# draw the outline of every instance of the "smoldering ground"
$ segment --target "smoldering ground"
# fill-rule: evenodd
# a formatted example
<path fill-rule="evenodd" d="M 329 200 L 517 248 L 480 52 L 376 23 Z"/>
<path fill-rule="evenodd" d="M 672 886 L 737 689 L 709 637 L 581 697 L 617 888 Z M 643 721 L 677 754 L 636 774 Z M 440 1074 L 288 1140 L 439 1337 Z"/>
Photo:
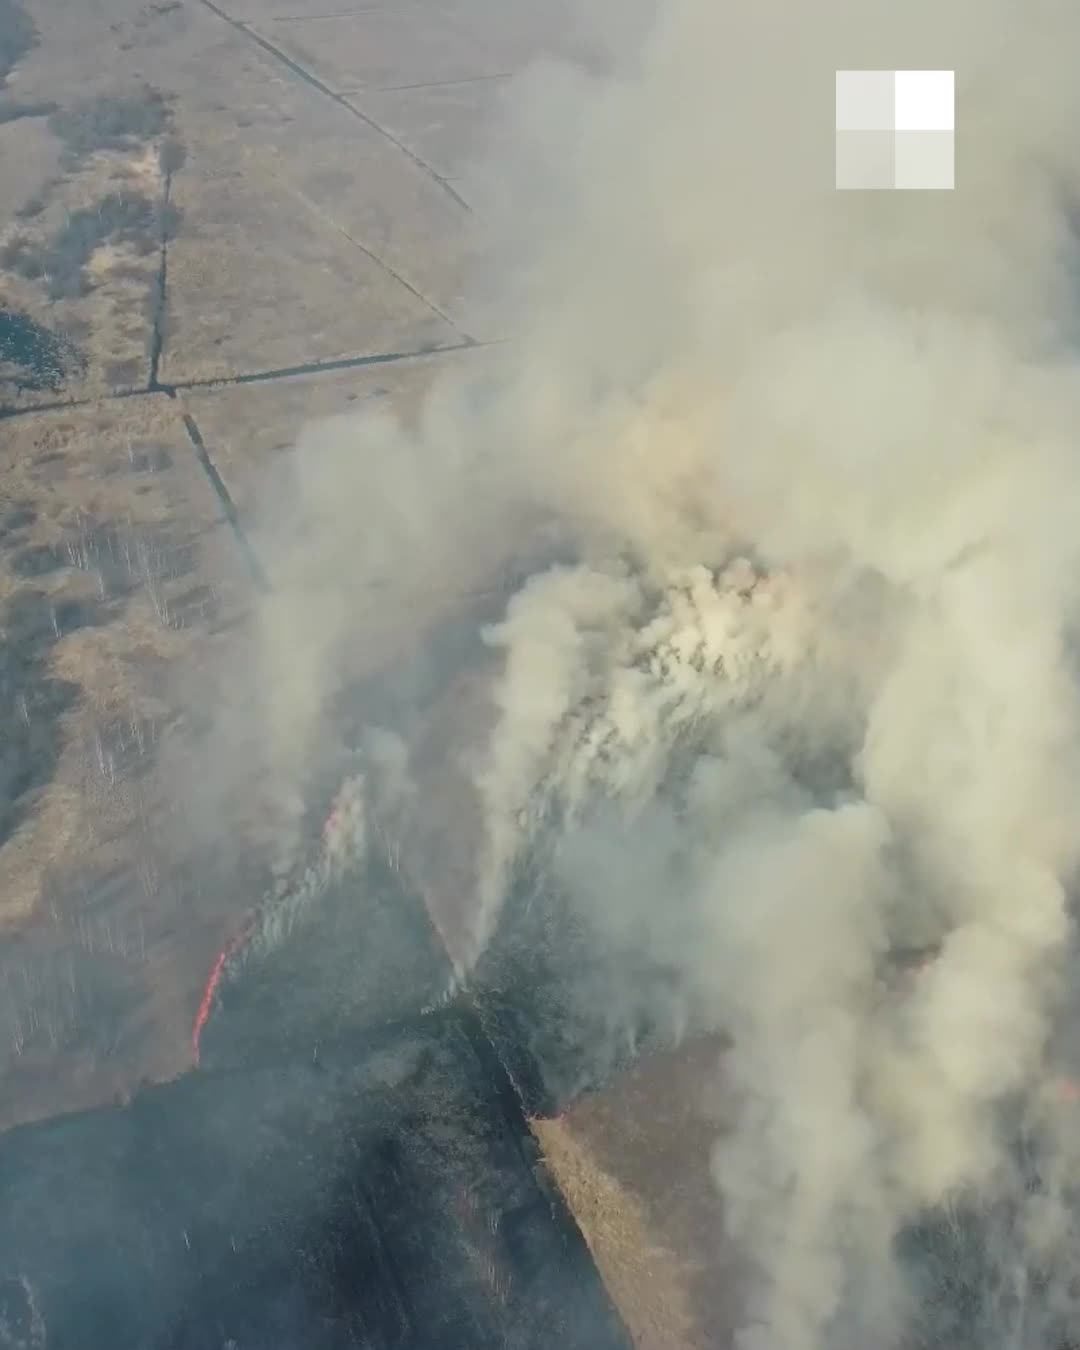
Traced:
<path fill-rule="evenodd" d="M 1065 0 L 758 2 L 669 0 L 641 44 L 613 40 L 614 67 L 603 74 L 551 63 L 521 78 L 492 160 L 472 184 L 499 276 L 493 307 L 510 342 L 440 380 L 410 421 L 373 409 L 305 432 L 260 531 L 275 589 L 261 612 L 257 663 L 220 733 L 291 800 L 334 745 L 341 696 L 380 653 L 389 661 L 425 616 L 486 590 L 543 530 L 536 556 L 562 555 L 482 615 L 488 714 L 462 728 L 454 760 L 469 797 L 470 907 L 446 937 L 462 978 L 482 958 L 522 855 L 542 853 L 551 879 L 630 967 L 645 952 L 677 973 L 684 1023 L 727 1026 L 736 1047 L 724 1065 L 741 1106 L 714 1159 L 732 1230 L 759 1271 L 745 1311 L 742 1350 L 806 1350 L 961 1341 L 904 1245 L 933 1212 L 986 1215 L 972 1344 L 1049 1348 L 1075 1318 L 1073 1149 L 1050 1084 L 1070 1053 L 1075 981 L 1070 893 L 1078 843 L 1077 599 L 1078 527 L 1075 192 L 1080 182 L 1080 88 L 1072 75 L 1080 18 Z M 955 69 L 957 190 L 943 193 L 837 193 L 832 186 L 835 70 Z M 369 776 L 436 812 L 382 737 Z M 893 980 L 891 953 L 912 948 L 936 954 L 921 970 Z M 1038 1138 L 1037 1185 L 1017 1162 L 1017 1139 Z"/>

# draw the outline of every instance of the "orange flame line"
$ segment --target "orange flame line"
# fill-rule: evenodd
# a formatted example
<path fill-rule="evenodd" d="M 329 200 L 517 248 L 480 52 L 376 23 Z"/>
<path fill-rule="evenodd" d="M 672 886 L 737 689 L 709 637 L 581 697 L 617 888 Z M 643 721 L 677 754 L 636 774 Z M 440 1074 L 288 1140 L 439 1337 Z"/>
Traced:
<path fill-rule="evenodd" d="M 240 929 L 219 953 L 215 959 L 198 1008 L 192 1029 L 191 1042 L 194 1065 L 198 1066 L 200 1059 L 200 1047 L 201 1035 L 208 1019 L 212 1004 L 228 960 L 250 936 L 254 922 L 254 915 L 249 915 Z"/>

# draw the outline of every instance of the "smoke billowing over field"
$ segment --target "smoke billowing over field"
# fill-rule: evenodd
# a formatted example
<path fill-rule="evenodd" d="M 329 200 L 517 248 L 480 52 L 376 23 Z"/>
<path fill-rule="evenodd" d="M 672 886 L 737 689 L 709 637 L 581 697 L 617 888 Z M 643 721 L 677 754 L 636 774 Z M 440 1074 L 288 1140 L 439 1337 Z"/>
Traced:
<path fill-rule="evenodd" d="M 468 905 L 448 903 L 440 926 L 463 981 L 488 945 L 522 858 L 537 860 L 610 947 L 664 966 L 671 1031 L 722 1025 L 734 1039 L 724 1067 L 739 1106 L 713 1162 L 732 1230 L 759 1272 L 744 1313 L 739 1350 L 849 1350 L 911 1344 L 932 1300 L 921 1226 L 933 1212 L 984 1214 L 981 1302 L 962 1332 L 982 1347 L 1054 1347 L 1075 1312 L 1076 1147 L 1052 1084 L 1069 1070 L 1076 989 L 1070 897 L 1080 843 L 1080 729 L 1074 637 L 1080 570 L 1075 191 L 1080 182 L 1080 90 L 1073 71 L 1080 16 L 1065 0 L 762 3 L 670 0 L 642 41 L 626 39 L 624 15 L 589 16 L 593 70 L 550 64 L 519 82 L 500 144 L 473 183 L 499 264 L 492 316 L 509 340 L 441 378 L 411 422 L 375 409 L 312 428 L 297 447 L 281 513 L 269 508 L 260 540 L 275 584 L 262 613 L 259 653 L 224 738 L 256 744 L 285 800 L 335 739 L 335 707 L 364 667 L 427 613 L 483 591 L 514 565 L 529 573 L 484 631 L 485 712 L 452 745 Z M 836 193 L 833 188 L 833 79 L 835 69 L 956 69 L 957 189 L 950 193 Z M 425 810 L 400 745 L 372 725 L 366 762 L 375 818 Z M 1019 1139 L 1037 1148 L 1037 1184 L 1024 1170 Z M 963 1335 L 940 1322 L 924 1334 L 957 1346 Z"/>

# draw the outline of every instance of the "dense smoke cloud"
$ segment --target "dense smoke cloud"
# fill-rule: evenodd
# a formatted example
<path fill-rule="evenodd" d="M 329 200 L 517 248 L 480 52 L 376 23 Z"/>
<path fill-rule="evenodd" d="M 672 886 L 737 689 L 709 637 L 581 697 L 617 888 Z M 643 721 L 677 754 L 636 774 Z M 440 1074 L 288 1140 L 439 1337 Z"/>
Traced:
<path fill-rule="evenodd" d="M 1080 87 L 1073 74 L 1080 14 L 1065 0 L 826 0 L 819 4 L 669 0 L 644 43 L 612 42 L 614 69 L 539 66 L 520 81 L 501 151 L 472 184 L 499 260 L 494 315 L 512 341 L 441 379 L 410 426 L 378 410 L 311 429 L 298 448 L 289 524 L 267 522 L 276 589 L 263 614 L 260 696 L 278 777 L 293 782 L 325 736 L 333 695 L 404 628 L 478 590 L 532 538 L 576 561 L 536 572 L 486 635 L 494 669 L 490 722 L 466 763 L 479 809 L 473 912 L 449 945 L 465 977 L 496 926 L 516 857 L 557 823 L 552 872 L 611 942 L 636 942 L 679 971 L 686 1005 L 735 1039 L 725 1065 L 741 1107 L 714 1163 L 734 1232 L 760 1271 L 746 1310 L 741 1350 L 811 1350 L 901 1344 L 926 1295 L 900 1257 L 903 1238 L 935 1206 L 1010 1213 L 1008 1244 L 984 1252 L 994 1309 L 973 1344 L 1049 1348 L 1071 1297 L 1061 1258 L 1071 1237 L 1070 1150 L 1049 1084 L 1067 1050 L 1071 976 L 1069 896 L 1080 840 L 1080 747 L 1073 635 L 1079 565 L 1073 205 L 1079 165 Z M 955 68 L 957 189 L 950 193 L 837 193 L 832 186 L 834 70 Z M 1041 1140 L 1040 1188 L 1026 1190 L 1012 1144 L 1021 1127 Z M 906 951 L 931 953 L 925 966 L 901 969 Z"/>

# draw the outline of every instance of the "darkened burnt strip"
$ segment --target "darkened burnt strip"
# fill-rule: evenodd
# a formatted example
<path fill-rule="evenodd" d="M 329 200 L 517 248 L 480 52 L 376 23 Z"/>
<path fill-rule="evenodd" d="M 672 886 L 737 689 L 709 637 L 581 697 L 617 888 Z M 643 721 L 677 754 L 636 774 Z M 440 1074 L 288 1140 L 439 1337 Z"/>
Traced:
<path fill-rule="evenodd" d="M 103 1350 L 304 1345 L 306 1350 L 544 1350 L 554 1342 L 573 1350 L 629 1350 L 625 1334 L 569 1215 L 550 1187 L 539 1185 L 524 1118 L 498 1064 L 473 1053 L 456 1009 L 386 1028 L 313 1062 L 196 1073 L 137 1095 L 127 1107 L 94 1111 L 12 1131 L 0 1141 L 0 1313 L 12 1326 L 27 1318 L 27 1289 L 48 1346 Z"/>

